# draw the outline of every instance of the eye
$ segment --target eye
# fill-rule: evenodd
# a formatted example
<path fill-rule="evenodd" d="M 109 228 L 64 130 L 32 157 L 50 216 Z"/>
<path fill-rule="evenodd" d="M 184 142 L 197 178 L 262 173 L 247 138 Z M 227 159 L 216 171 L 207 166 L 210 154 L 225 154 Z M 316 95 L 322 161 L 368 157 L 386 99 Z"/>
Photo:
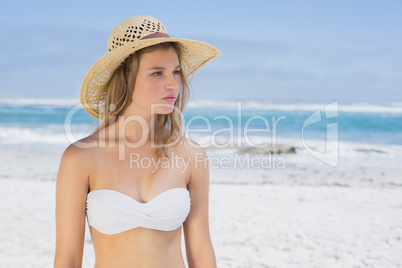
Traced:
<path fill-rule="evenodd" d="M 180 70 L 175 70 L 173 73 L 176 75 L 180 75 Z"/>
<path fill-rule="evenodd" d="M 151 75 L 155 76 L 161 76 L 162 74 L 162 72 L 160 71 L 158 72 L 156 72 Z"/>

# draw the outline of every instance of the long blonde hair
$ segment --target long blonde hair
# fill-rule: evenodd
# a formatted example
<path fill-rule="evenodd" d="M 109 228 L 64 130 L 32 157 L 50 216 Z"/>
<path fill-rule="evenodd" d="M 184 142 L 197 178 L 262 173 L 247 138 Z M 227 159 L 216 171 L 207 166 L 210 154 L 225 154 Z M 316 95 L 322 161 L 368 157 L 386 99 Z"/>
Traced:
<path fill-rule="evenodd" d="M 141 49 L 129 56 L 113 74 L 109 83 L 104 105 L 102 116 L 102 121 L 95 131 L 95 133 L 107 127 L 129 106 L 132 101 L 132 96 L 135 89 L 134 87 L 138 70 L 141 55 L 160 49 L 166 50 L 170 48 L 174 48 L 178 56 L 179 62 L 181 65 L 181 48 L 179 44 L 174 42 L 166 42 Z M 158 114 L 156 119 L 159 124 L 159 127 L 154 135 L 154 142 L 157 146 L 154 155 L 157 159 L 165 156 L 169 158 L 167 145 L 172 143 L 176 144 L 182 140 L 184 136 L 184 130 L 181 115 L 188 101 L 190 92 L 188 83 L 184 73 L 181 67 L 180 71 L 181 85 L 179 94 L 174 105 L 174 110 L 168 114 Z"/>

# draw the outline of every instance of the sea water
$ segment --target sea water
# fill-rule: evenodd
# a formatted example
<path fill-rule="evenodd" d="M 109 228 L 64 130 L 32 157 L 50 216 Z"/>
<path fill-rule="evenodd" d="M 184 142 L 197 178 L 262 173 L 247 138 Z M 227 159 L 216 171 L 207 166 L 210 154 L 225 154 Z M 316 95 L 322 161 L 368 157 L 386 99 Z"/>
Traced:
<path fill-rule="evenodd" d="M 304 156 L 313 156 L 310 160 L 328 154 L 345 159 L 344 163 L 361 165 L 364 158 L 364 164 L 377 165 L 398 166 L 402 157 L 402 103 L 384 103 L 380 104 L 331 102 L 325 103 L 278 103 L 259 101 L 231 101 L 221 102 L 208 100 L 190 102 L 183 115 L 183 124 L 186 130 L 186 135 L 211 151 L 217 147 L 228 150 L 243 146 L 258 146 L 283 144 L 295 147 L 300 163 L 309 162 Z M 100 122 L 87 114 L 75 100 L 2 99 L 0 103 L 0 147 L 10 147 L 25 151 L 59 154 L 71 143 L 90 134 Z M 319 154 L 314 156 L 314 150 Z"/>

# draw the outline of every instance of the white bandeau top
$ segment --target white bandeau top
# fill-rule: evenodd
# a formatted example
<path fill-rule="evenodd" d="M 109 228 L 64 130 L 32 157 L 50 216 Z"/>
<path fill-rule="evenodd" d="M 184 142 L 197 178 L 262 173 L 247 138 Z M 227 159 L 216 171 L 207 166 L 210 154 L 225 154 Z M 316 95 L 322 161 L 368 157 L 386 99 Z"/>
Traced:
<path fill-rule="evenodd" d="M 129 196 L 114 190 L 105 189 L 95 190 L 87 194 L 86 209 L 88 224 L 98 231 L 105 234 L 117 234 L 139 227 L 164 231 L 171 231 L 180 227 L 185 220 L 190 210 L 190 200 L 189 191 L 184 188 L 172 188 L 161 193 L 146 203 L 141 203 Z"/>

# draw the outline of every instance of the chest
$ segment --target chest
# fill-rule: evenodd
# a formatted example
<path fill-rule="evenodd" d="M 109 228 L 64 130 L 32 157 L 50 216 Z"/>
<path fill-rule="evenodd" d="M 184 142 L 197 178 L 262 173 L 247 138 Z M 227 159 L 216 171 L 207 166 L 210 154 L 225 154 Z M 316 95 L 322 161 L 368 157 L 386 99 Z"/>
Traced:
<path fill-rule="evenodd" d="M 137 149 L 126 150 L 124 157 L 117 149 L 107 149 L 99 150 L 92 155 L 91 162 L 94 164 L 89 179 L 90 191 L 100 189 L 109 189 L 121 192 L 141 202 L 146 202 L 158 194 L 168 189 L 180 187 L 185 188 L 190 178 L 189 165 L 190 167 L 190 161 L 174 151 L 169 152 L 167 156 L 160 158 L 156 158 L 150 150 L 141 148 Z"/>

